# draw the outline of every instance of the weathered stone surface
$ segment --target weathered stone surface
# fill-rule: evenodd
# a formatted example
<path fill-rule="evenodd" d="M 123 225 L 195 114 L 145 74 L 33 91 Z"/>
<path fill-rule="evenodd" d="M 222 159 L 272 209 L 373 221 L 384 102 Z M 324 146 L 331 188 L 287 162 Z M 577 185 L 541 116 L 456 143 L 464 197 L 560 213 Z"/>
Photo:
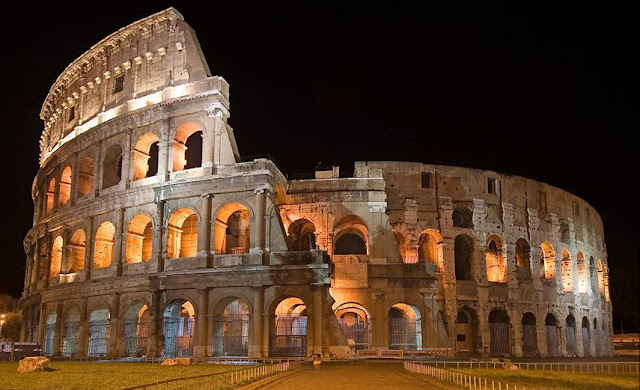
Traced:
<path fill-rule="evenodd" d="M 167 358 L 169 359 L 164 359 L 161 364 L 161 365 L 165 366 L 178 365 L 190 365 L 191 363 L 191 359 L 189 358 Z"/>
<path fill-rule="evenodd" d="M 18 373 L 23 373 L 39 371 L 45 371 L 49 369 L 50 365 L 50 359 L 45 357 L 27 357 L 21 360 L 20 360 L 18 368 Z"/>

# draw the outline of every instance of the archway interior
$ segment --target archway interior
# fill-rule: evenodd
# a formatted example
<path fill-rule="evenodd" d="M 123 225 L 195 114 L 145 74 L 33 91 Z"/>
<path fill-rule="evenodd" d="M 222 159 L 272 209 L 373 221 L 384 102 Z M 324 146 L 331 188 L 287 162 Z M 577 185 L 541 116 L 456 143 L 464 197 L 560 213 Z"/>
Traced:
<path fill-rule="evenodd" d="M 49 184 L 46 195 L 47 199 L 46 208 L 46 212 L 48 213 L 52 211 L 54 206 L 54 201 L 56 182 L 55 178 L 52 178 L 49 183 Z"/>
<path fill-rule="evenodd" d="M 167 254 L 168 258 L 172 259 L 190 257 L 195 257 L 197 254 L 198 218 L 193 210 L 186 208 L 182 208 L 173 212 L 168 220 L 167 229 Z"/>
<path fill-rule="evenodd" d="M 456 280 L 472 280 L 472 247 L 473 249 L 472 239 L 468 236 L 463 234 L 455 237 L 454 244 L 455 272 Z"/>
<path fill-rule="evenodd" d="M 501 309 L 494 309 L 489 314 L 490 342 L 490 353 L 494 355 L 504 355 L 509 354 L 510 345 L 509 342 L 509 317 L 506 311 Z"/>
<path fill-rule="evenodd" d="M 419 239 L 418 256 L 418 261 L 421 263 L 430 263 L 437 264 L 440 271 L 444 270 L 443 269 L 442 239 L 438 233 L 428 230 L 421 234 Z"/>
<path fill-rule="evenodd" d="M 578 293 L 582 294 L 586 294 L 589 292 L 590 284 L 590 277 L 586 261 L 582 252 L 578 252 L 577 259 Z"/>
<path fill-rule="evenodd" d="M 70 240 L 70 243 L 65 246 L 67 253 L 67 263 L 62 265 L 62 272 L 66 274 L 76 273 L 84 268 L 84 264 L 86 252 L 86 236 L 84 230 L 78 228 L 73 234 Z"/>
<path fill-rule="evenodd" d="M 140 357 L 146 355 L 147 347 L 147 341 L 149 325 L 149 311 L 145 302 L 143 301 L 135 301 L 126 309 L 125 314 L 124 330 L 125 336 L 125 355 L 132 357 Z"/>
<path fill-rule="evenodd" d="M 452 222 L 454 227 L 461 228 L 473 228 L 473 213 L 470 208 L 460 205 L 455 207 L 452 213 Z"/>
<path fill-rule="evenodd" d="M 576 325 L 575 318 L 570 314 L 566 319 L 565 333 L 567 354 L 569 356 L 576 356 L 577 351 L 576 342 Z"/>
<path fill-rule="evenodd" d="M 537 346 L 537 334 L 536 319 L 533 313 L 528 312 L 523 315 L 522 322 L 522 347 L 524 356 L 530 357 L 538 355 Z"/>
<path fill-rule="evenodd" d="M 51 255 L 50 262 L 51 260 L 50 267 L 50 276 L 51 278 L 55 277 L 59 275 L 61 271 L 61 266 L 63 246 L 63 239 L 60 235 L 55 238 L 53 242 Z"/>
<path fill-rule="evenodd" d="M 89 332 L 88 355 L 92 357 L 104 357 L 107 353 L 108 343 L 110 336 L 110 312 L 108 308 L 104 306 L 95 309 L 90 313 L 89 328 Z"/>
<path fill-rule="evenodd" d="M 177 301 L 168 305 L 165 309 L 163 317 L 164 321 L 163 332 L 165 341 L 163 355 L 168 358 L 193 356 L 193 342 L 195 323 L 195 311 L 193 305 L 188 301 Z"/>
<path fill-rule="evenodd" d="M 475 328 L 474 313 L 470 312 L 469 309 L 462 309 L 458 311 L 456 318 L 456 353 L 469 355 L 473 353 L 475 349 L 474 334 Z"/>
<path fill-rule="evenodd" d="M 582 339 L 584 354 L 585 357 L 589 357 L 591 356 L 590 345 L 590 328 L 589 319 L 585 316 L 582 320 Z"/>
<path fill-rule="evenodd" d="M 527 241 L 521 238 L 516 241 L 515 251 L 516 275 L 517 279 L 531 279 L 531 269 L 530 254 L 531 250 L 529 245 Z"/>
<path fill-rule="evenodd" d="M 306 219 L 298 219 L 290 225 L 288 230 L 289 240 L 293 251 L 307 251 L 312 249 L 316 249 L 316 238 L 315 234 L 316 230 L 315 225 L 310 221 Z"/>
<path fill-rule="evenodd" d="M 147 214 L 138 214 L 131 221 L 127 232 L 126 247 L 126 263 L 135 263 L 146 262 L 150 260 L 152 256 L 152 243 L 153 239 L 152 220 Z"/>
<path fill-rule="evenodd" d="M 399 303 L 392 306 L 388 313 L 389 329 L 389 349 L 400 350 L 422 350 L 422 334 L 421 315 L 419 310 L 415 306 Z"/>
<path fill-rule="evenodd" d="M 71 192 L 71 186 L 72 170 L 70 166 L 67 166 L 62 172 L 59 186 L 59 190 L 58 201 L 60 205 L 65 205 L 69 201 Z"/>
<path fill-rule="evenodd" d="M 49 356 L 53 355 L 54 343 L 56 328 L 57 314 L 54 310 L 48 314 L 46 318 L 45 329 L 45 336 L 43 348 L 43 353 L 45 356 Z"/>
<path fill-rule="evenodd" d="M 502 247 L 502 242 L 496 237 L 494 237 L 489 239 L 487 244 L 485 253 L 487 278 L 489 282 L 504 283 L 507 281 L 507 273 L 506 260 L 503 254 Z"/>
<path fill-rule="evenodd" d="M 296 297 L 289 297 L 281 301 L 277 306 L 275 312 L 274 326 L 271 343 L 271 351 L 273 356 L 306 356 L 307 334 L 307 311 L 306 304 L 300 299 Z"/>
<path fill-rule="evenodd" d="M 362 306 L 356 303 L 344 303 L 336 308 L 334 312 L 345 336 L 348 345 L 355 351 L 370 348 L 372 341 L 372 333 L 370 316 L 367 310 Z"/>
<path fill-rule="evenodd" d="M 94 159 L 89 156 L 84 157 L 78 168 L 76 189 L 77 193 L 77 197 L 85 196 L 89 194 L 93 188 L 94 176 Z"/>
<path fill-rule="evenodd" d="M 202 166 L 203 136 L 203 128 L 197 123 L 191 121 L 180 126 L 176 132 L 173 145 L 173 171 L 175 172 Z"/>
<path fill-rule="evenodd" d="M 335 241 L 334 246 L 334 255 L 364 255 L 368 254 L 368 229 L 364 221 L 354 215 L 343 218 L 334 228 L 334 237 Z"/>
<path fill-rule="evenodd" d="M 152 133 L 146 133 L 139 138 L 135 146 L 133 153 L 133 173 L 132 180 L 138 180 L 156 175 L 158 171 L 159 137 Z"/>
<path fill-rule="evenodd" d="M 107 151 L 103 163 L 102 190 L 119 184 L 122 178 L 122 171 L 123 149 L 119 144 L 113 144 Z"/>
<path fill-rule="evenodd" d="M 553 247 L 547 242 L 543 242 L 540 246 L 542 251 L 541 252 L 540 264 L 541 278 L 552 280 L 555 278 L 555 253 Z"/>
<path fill-rule="evenodd" d="M 216 316 L 215 333 L 215 350 L 216 356 L 248 356 L 249 332 L 249 325 L 250 321 L 249 314 L 249 308 L 246 302 L 241 299 L 232 299 L 224 308 L 222 312 Z"/>
<path fill-rule="evenodd" d="M 93 258 L 94 268 L 104 268 L 111 265 L 113 256 L 113 249 L 115 241 L 115 226 L 110 222 L 103 222 L 96 232 L 95 238 L 94 259 Z"/>
<path fill-rule="evenodd" d="M 550 313 L 548 313 L 545 319 L 546 332 L 547 344 L 547 355 L 549 356 L 556 357 L 560 355 L 559 349 L 558 336 L 558 326 L 556 317 Z"/>
<path fill-rule="evenodd" d="M 215 223 L 215 236 L 214 238 L 216 254 L 240 254 L 249 252 L 250 242 L 250 213 L 246 206 L 240 203 L 229 203 L 220 208 L 216 214 Z"/>
<path fill-rule="evenodd" d="M 80 312 L 77 307 L 73 307 L 66 313 L 65 330 L 65 336 L 63 340 L 62 350 L 63 356 L 74 356 L 77 352 L 78 340 L 79 334 L 80 316 Z"/>

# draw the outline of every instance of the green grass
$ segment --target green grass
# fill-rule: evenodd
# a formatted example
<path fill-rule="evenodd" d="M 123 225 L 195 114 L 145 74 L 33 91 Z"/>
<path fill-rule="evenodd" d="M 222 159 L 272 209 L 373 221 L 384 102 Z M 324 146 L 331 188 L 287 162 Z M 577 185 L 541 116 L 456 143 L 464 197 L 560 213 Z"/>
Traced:
<path fill-rule="evenodd" d="M 88 362 L 62 362 L 52 361 L 50 366 L 55 371 L 25 373 L 21 374 L 17 373 L 18 363 L 0 362 L 0 389 L 119 389 L 174 378 L 211 374 L 244 368 L 239 366 L 199 363 L 188 366 L 163 366 L 159 364 L 141 363 L 110 363 Z"/>
<path fill-rule="evenodd" d="M 556 390 L 573 389 L 587 390 L 598 389 L 607 390 L 640 389 L 640 380 L 637 374 L 587 374 L 563 372 L 554 372 L 538 370 L 517 370 L 513 371 L 501 369 L 460 369 L 454 371 L 467 373 L 490 380 L 497 380 L 512 385 L 523 386 L 528 389 L 552 389 Z"/>

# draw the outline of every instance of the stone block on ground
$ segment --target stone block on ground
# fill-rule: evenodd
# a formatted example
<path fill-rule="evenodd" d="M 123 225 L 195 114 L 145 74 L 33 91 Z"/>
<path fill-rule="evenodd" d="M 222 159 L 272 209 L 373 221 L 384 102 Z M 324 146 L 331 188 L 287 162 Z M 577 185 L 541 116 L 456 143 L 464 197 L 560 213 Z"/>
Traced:
<path fill-rule="evenodd" d="M 19 362 L 18 373 L 22 373 L 40 371 L 46 371 L 50 369 L 50 359 L 45 357 L 26 357 Z"/>

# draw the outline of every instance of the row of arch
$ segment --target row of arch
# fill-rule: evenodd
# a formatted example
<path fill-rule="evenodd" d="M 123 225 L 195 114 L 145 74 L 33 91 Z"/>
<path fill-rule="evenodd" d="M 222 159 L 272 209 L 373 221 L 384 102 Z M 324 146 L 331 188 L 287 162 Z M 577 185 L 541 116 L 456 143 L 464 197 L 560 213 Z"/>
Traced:
<path fill-rule="evenodd" d="M 90 194 L 96 184 L 103 190 L 119 184 L 126 174 L 132 182 L 154 176 L 163 172 L 159 169 L 160 159 L 160 138 L 155 132 L 147 132 L 138 137 L 136 141 L 132 143 L 133 148 L 129 151 L 130 155 L 130 172 L 123 172 L 123 166 L 125 147 L 120 143 L 114 143 L 107 148 L 101 161 L 96 167 L 95 155 L 86 155 L 79 160 L 76 167 L 77 173 L 74 178 L 71 165 L 65 165 L 59 177 L 51 177 L 47 182 L 44 200 L 44 215 L 51 213 L 56 206 L 62 206 L 68 203 L 72 196 L 72 182 L 75 178 L 75 197 L 79 198 Z M 176 129 L 171 147 L 173 160 L 170 166 L 172 172 L 201 167 L 203 159 L 203 134 L 204 128 L 201 124 L 194 122 L 187 122 Z M 101 174 L 101 182 L 97 183 L 94 176 Z"/>
<path fill-rule="evenodd" d="M 489 346 L 488 351 L 482 349 L 477 313 L 471 308 L 463 307 L 457 312 L 455 331 L 456 335 L 456 351 L 460 354 L 475 354 L 487 352 L 493 355 L 506 355 L 511 354 L 514 341 L 511 337 L 520 337 L 520 344 L 523 357 L 545 356 L 555 357 L 562 356 L 607 356 L 610 352 L 606 340 L 607 331 L 603 320 L 599 328 L 597 317 L 590 321 L 587 316 L 583 316 L 580 325 L 580 332 L 578 332 L 576 320 L 573 314 L 569 314 L 563 321 L 559 321 L 554 314 L 548 313 L 545 318 L 544 327 L 538 322 L 534 313 L 528 312 L 524 313 L 520 321 L 520 335 L 511 333 L 512 322 L 508 314 L 504 309 L 493 309 L 488 316 L 489 338 Z M 577 338 L 580 333 L 581 340 L 579 344 Z M 578 345 L 583 346 L 579 351 Z M 544 341 L 545 346 L 539 344 Z"/>

